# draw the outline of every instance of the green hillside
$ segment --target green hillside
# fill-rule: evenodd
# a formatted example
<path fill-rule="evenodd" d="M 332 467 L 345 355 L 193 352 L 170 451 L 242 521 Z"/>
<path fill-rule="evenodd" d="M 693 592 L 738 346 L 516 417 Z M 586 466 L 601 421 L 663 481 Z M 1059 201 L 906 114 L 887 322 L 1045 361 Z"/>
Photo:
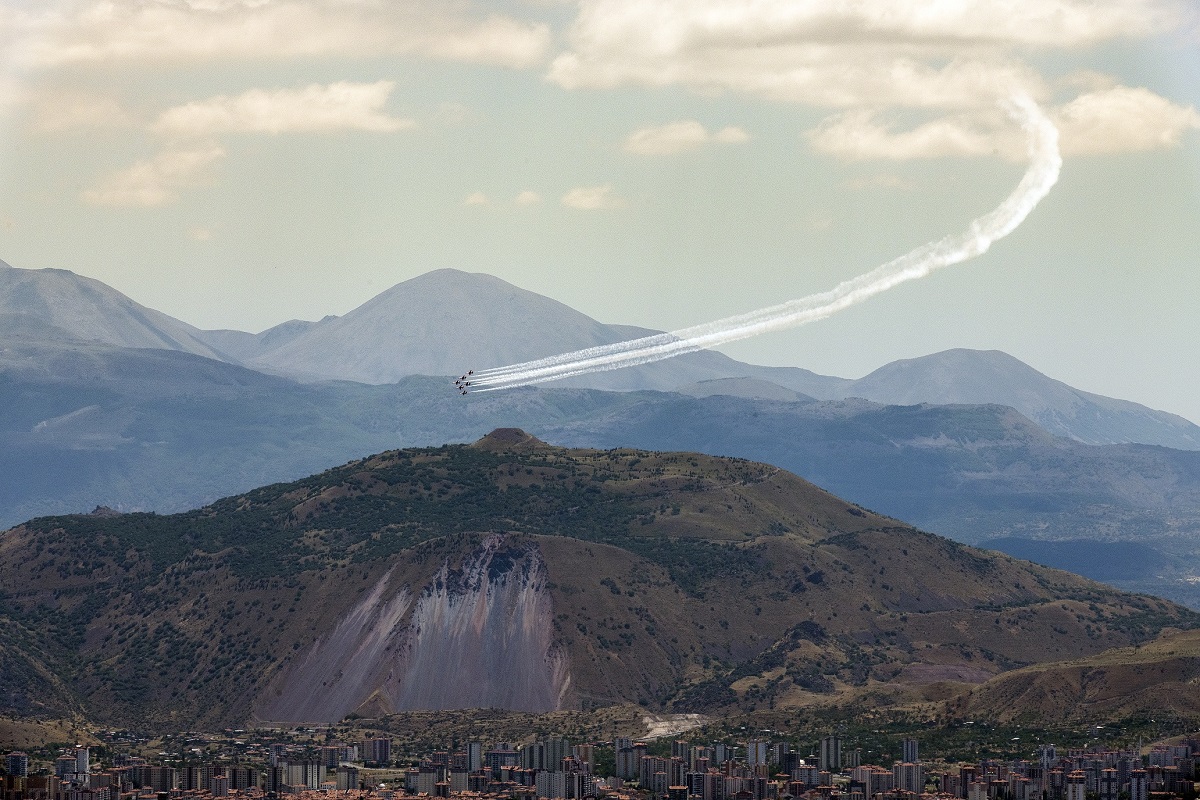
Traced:
<path fill-rule="evenodd" d="M 98 724 L 201 728 L 243 724 L 291 693 L 335 692 L 336 642 L 360 643 L 387 602 L 396 614 L 378 663 L 363 666 L 364 693 L 346 700 L 360 714 L 400 711 L 395 679 L 417 639 L 413 622 L 423 598 L 452 604 L 468 590 L 470 564 L 484 564 L 488 585 L 511 584 L 523 558 L 539 573 L 527 593 L 549 598 L 547 657 L 564 669 L 562 708 L 590 708 L 624 702 L 673 711 L 749 710 L 841 702 L 868 692 L 901 704 L 937 682 L 977 683 L 1008 670 L 1149 641 L 1166 628 L 1200 628 L 1200 615 L 1160 599 L 1126 594 L 1075 576 L 954 543 L 845 502 L 778 468 L 737 459 L 632 450 L 571 450 L 548 446 L 514 429 L 499 429 L 473 445 L 389 451 L 292 483 L 271 485 L 188 513 L 71 516 L 36 519 L 0 535 L 1 609 L 23 638 L 4 638 L 0 657 L 35 671 L 64 698 L 55 707 L 38 707 L 6 693 L 0 715 L 54 718 L 79 708 Z M 362 615 L 359 633 L 346 626 Z"/>

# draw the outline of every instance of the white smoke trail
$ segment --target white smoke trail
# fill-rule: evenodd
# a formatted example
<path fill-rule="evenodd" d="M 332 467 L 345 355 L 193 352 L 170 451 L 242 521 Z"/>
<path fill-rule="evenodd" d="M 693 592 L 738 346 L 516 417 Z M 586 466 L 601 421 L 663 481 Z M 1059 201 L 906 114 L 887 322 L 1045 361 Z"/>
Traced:
<path fill-rule="evenodd" d="M 926 244 L 867 273 L 838 285 L 834 289 L 766 308 L 672 332 L 586 349 L 481 372 L 471 380 L 471 387 L 491 391 L 648 363 L 823 319 L 904 282 L 924 277 L 934 270 L 970 259 L 987 251 L 993 242 L 1013 231 L 1056 184 L 1061 166 L 1057 129 L 1030 98 L 1018 95 L 1006 104 L 1006 109 L 1028 134 L 1031 163 L 1016 189 L 994 210 L 974 220 L 963 233 Z"/>

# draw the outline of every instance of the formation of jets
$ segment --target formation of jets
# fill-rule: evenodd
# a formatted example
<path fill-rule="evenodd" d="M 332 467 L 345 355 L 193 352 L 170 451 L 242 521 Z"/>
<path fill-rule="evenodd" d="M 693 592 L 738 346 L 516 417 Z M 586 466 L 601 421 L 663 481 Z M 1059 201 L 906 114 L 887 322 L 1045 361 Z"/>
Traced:
<path fill-rule="evenodd" d="M 471 386 L 471 381 L 469 379 L 473 374 L 473 370 L 468 370 L 468 372 L 455 381 L 455 385 L 462 395 L 467 395 L 468 391 L 467 387 Z"/>

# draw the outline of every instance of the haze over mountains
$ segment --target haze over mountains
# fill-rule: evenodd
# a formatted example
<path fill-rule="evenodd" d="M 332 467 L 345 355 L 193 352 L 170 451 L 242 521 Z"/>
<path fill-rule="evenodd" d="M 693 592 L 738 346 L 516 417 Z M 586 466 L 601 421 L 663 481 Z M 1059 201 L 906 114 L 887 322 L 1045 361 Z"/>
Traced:
<path fill-rule="evenodd" d="M 145 309 L 104 286 L 62 271 L 28 271 L 0 266 L 0 282 L 13 288 L 0 321 L 0 527 L 41 515 L 86 511 L 101 504 L 122 510 L 180 511 L 270 482 L 294 479 L 386 448 L 472 441 L 495 427 L 520 426 L 553 443 L 593 447 L 632 446 L 753 458 L 791 470 L 852 501 L 967 543 L 985 542 L 1138 590 L 1159 593 L 1200 607 L 1195 566 L 1200 550 L 1200 442 L 1196 426 L 1173 415 L 1074 390 L 1001 353 L 957 350 L 889 365 L 857 381 L 821 376 L 802 369 L 747 366 L 717 353 L 698 353 L 645 367 L 586 376 L 623 391 L 554 384 L 458 398 L 446 379 L 413 375 L 385 384 L 383 369 L 444 374 L 631 336 L 636 329 L 601 324 L 564 306 L 486 276 L 443 270 L 403 283 L 341 318 L 288 323 L 260 334 L 201 331 Z M 1086 540 L 1084 547 L 1030 547 L 1033 541 Z M 470 325 L 474 314 L 499 327 L 482 337 Z M 1133 541 L 1141 558 L 1110 548 Z M 338 381 L 316 379 L 343 366 Z M 344 341 L 345 358 L 332 357 Z"/>
<path fill-rule="evenodd" d="M 20 270 L 0 262 L 0 315 L 21 315 L 58 327 L 74 338 L 122 347 L 148 347 L 188 352 L 303 380 L 344 380 L 383 385 L 411 375 L 456 375 L 470 368 L 489 368 L 658 332 L 630 326 L 602 324 L 556 301 L 518 288 L 489 275 L 441 269 L 396 285 L 343 316 L 329 316 L 314 322 L 293 320 L 258 334 L 235 331 L 204 331 L 137 304 L 104 284 L 61 270 Z M 726 394 L 774 399 L 840 399 L 860 397 L 886 404 L 998 404 L 1011 406 L 1054 434 L 1093 444 L 1134 442 L 1200 450 L 1200 428 L 1179 416 L 1078 390 L 1044 375 L 1002 352 L 958 349 L 889 364 L 858 380 L 823 376 L 801 368 L 751 366 L 712 351 L 686 355 L 661 363 L 580 377 L 551 384 L 625 391 L 647 389 L 702 395 Z M 9 319 L 4 327 L 19 326 L 21 321 Z"/>

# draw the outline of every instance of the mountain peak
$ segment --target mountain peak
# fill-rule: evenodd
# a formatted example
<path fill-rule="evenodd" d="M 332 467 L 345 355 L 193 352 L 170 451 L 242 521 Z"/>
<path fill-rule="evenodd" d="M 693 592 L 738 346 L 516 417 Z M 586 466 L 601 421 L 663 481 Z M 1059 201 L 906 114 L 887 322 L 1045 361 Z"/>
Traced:
<path fill-rule="evenodd" d="M 511 427 L 502 427 L 492 431 L 474 443 L 471 447 L 496 452 L 504 452 L 509 451 L 523 452 L 550 447 L 545 442 L 519 428 Z"/>

